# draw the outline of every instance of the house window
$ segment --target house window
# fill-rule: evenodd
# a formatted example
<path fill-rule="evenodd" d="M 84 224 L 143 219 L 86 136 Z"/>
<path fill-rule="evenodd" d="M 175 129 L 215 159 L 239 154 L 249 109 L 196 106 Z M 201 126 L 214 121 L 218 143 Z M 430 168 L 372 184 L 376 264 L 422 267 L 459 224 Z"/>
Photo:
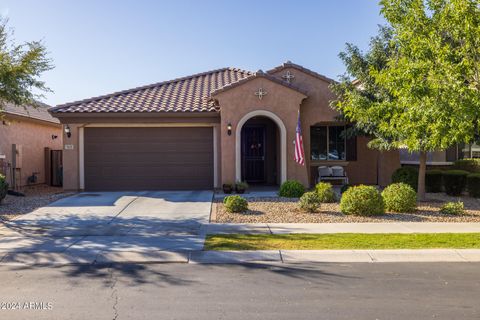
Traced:
<path fill-rule="evenodd" d="M 316 161 L 356 161 L 356 137 L 346 139 L 343 133 L 347 126 L 329 125 L 325 125 L 323 126 L 313 126 L 310 128 L 311 160 Z"/>
<path fill-rule="evenodd" d="M 471 158 L 480 158 L 480 144 L 474 143 L 472 144 L 468 144 L 460 145 L 459 152 L 459 157 L 460 159 Z"/>

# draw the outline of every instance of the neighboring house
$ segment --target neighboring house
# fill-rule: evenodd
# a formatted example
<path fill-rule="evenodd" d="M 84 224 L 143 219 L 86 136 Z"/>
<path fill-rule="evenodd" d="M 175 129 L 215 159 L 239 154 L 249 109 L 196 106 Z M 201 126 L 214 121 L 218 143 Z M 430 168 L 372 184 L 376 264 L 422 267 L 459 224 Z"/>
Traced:
<path fill-rule="evenodd" d="M 0 111 L 0 173 L 5 174 L 10 187 L 16 189 L 28 185 L 44 183 L 60 185 L 61 173 L 57 172 L 61 164 L 61 151 L 57 152 L 55 162 L 56 167 L 52 181 L 52 176 L 51 150 L 61 150 L 63 146 L 62 141 L 62 126 L 58 120 L 50 115 L 47 110 L 49 106 L 42 104 L 36 107 L 30 106 L 17 106 L 10 104 L 4 104 L 4 111 Z"/>
<path fill-rule="evenodd" d="M 330 108 L 329 101 L 335 98 L 329 87 L 333 80 L 291 62 L 287 62 L 267 72 L 252 72 L 234 68 L 224 68 L 168 81 L 57 106 L 50 109 L 51 114 L 59 119 L 70 136 L 64 136 L 64 189 L 106 190 L 191 189 L 221 188 L 222 184 L 243 180 L 251 184 L 278 185 L 288 179 L 295 179 L 307 186 L 315 184 L 318 165 L 339 165 L 344 167 L 352 184 L 387 184 L 393 171 L 400 166 L 398 152 L 380 152 L 367 148 L 368 137 L 356 137 L 345 140 L 341 134 L 346 124 L 337 120 L 338 113 Z M 298 112 L 300 112 L 306 161 L 304 167 L 294 162 L 294 143 Z"/>
<path fill-rule="evenodd" d="M 460 159 L 473 158 L 480 158 L 480 145 L 476 144 L 467 144 L 465 145 L 456 145 L 451 147 L 446 150 L 442 151 L 431 152 L 427 153 L 427 165 L 432 166 L 447 166 L 453 164 L 453 162 Z M 417 152 L 411 153 L 404 149 L 400 149 L 400 159 L 402 165 L 419 165 L 419 155 Z"/>

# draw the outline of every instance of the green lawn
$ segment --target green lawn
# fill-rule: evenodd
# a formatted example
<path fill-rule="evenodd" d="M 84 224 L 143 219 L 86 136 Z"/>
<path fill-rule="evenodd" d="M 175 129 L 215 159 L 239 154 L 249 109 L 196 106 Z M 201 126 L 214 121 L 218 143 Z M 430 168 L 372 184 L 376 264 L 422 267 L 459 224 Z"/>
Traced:
<path fill-rule="evenodd" d="M 274 250 L 278 249 L 291 250 L 311 250 L 334 249 L 414 249 L 437 248 L 480 248 L 480 233 L 447 233 L 425 234 L 372 234 L 343 233 L 339 234 L 261 234 L 257 235 L 239 234 L 230 234 L 208 235 L 205 244 L 205 250 Z"/>

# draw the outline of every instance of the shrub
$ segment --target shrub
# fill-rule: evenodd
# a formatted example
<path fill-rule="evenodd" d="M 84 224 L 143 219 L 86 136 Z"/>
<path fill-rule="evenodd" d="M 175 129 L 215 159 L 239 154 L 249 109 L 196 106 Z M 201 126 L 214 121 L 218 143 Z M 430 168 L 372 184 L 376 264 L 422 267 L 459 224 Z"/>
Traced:
<path fill-rule="evenodd" d="M 0 204 L 5 197 L 6 197 L 8 189 L 8 184 L 5 176 L 0 174 Z"/>
<path fill-rule="evenodd" d="M 248 204 L 247 200 L 237 195 L 233 195 L 235 196 L 228 196 L 224 198 L 224 204 L 227 211 L 233 213 L 244 212 L 249 209 L 248 208 Z"/>
<path fill-rule="evenodd" d="M 360 215 L 364 216 L 379 215 L 384 214 L 385 210 L 384 202 L 382 197 L 376 188 L 372 186 L 359 185 L 351 187 L 343 194 L 341 199 L 340 206 L 341 211 L 345 214 Z"/>
<path fill-rule="evenodd" d="M 392 184 L 385 188 L 381 194 L 385 203 L 386 210 L 396 212 L 412 212 L 416 210 L 416 204 L 417 196 L 415 190 L 410 186 L 404 183 L 395 183 L 397 184 Z"/>
<path fill-rule="evenodd" d="M 463 160 L 458 160 L 454 162 L 452 168 L 456 170 L 462 170 L 467 171 L 473 173 L 480 173 L 480 159 L 461 159 Z"/>
<path fill-rule="evenodd" d="M 319 208 L 321 204 L 321 200 L 317 192 L 306 192 L 300 197 L 299 204 L 300 208 L 308 212 L 314 212 Z"/>
<path fill-rule="evenodd" d="M 238 193 L 244 193 L 249 187 L 248 183 L 247 182 L 237 181 L 235 185 L 235 189 L 237 192 Z"/>
<path fill-rule="evenodd" d="M 426 186 L 426 191 L 429 192 L 435 193 L 442 192 L 442 181 L 443 171 L 441 170 L 430 170 L 426 171 L 426 178 L 425 182 Z"/>
<path fill-rule="evenodd" d="M 441 207 L 440 212 L 443 214 L 455 215 L 459 215 L 464 214 L 464 206 L 463 202 L 459 201 L 457 202 L 450 202 L 446 203 Z"/>
<path fill-rule="evenodd" d="M 321 203 L 330 203 L 335 202 L 335 194 L 332 185 L 329 183 L 323 182 L 319 182 L 315 187 L 317 193 Z"/>
<path fill-rule="evenodd" d="M 223 192 L 226 194 L 228 194 L 232 193 L 233 189 L 233 185 L 228 183 L 226 183 L 222 185 Z"/>
<path fill-rule="evenodd" d="M 288 180 L 283 183 L 282 184 L 279 191 L 279 197 L 295 198 L 299 198 L 305 193 L 305 189 L 303 185 L 299 182 L 295 180 Z"/>
<path fill-rule="evenodd" d="M 467 176 L 467 189 L 469 193 L 470 196 L 473 197 L 479 198 L 480 196 L 480 174 L 478 173 L 472 173 Z"/>
<path fill-rule="evenodd" d="M 461 170 L 449 170 L 443 172 L 443 178 L 444 186 L 446 194 L 454 196 L 459 196 L 465 190 L 468 172 Z"/>
<path fill-rule="evenodd" d="M 351 187 L 353 186 L 350 184 L 345 184 L 343 185 L 342 186 L 340 190 L 341 194 L 342 194 L 346 191 Z"/>
<path fill-rule="evenodd" d="M 418 188 L 418 169 L 414 167 L 402 167 L 398 169 L 392 174 L 392 182 L 395 183 L 404 183 L 409 185 L 416 191 Z"/>

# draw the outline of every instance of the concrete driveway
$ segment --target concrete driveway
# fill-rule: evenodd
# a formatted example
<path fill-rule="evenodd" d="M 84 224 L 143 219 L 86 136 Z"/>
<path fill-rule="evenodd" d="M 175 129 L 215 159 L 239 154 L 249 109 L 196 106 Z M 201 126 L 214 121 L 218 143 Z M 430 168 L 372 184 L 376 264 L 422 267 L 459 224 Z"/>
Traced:
<path fill-rule="evenodd" d="M 41 263 L 54 259 L 73 263 L 82 262 L 117 261 L 140 260 L 166 257 L 170 259 L 178 260 L 188 259 L 188 252 L 202 249 L 205 236 L 203 225 L 208 223 L 213 195 L 211 191 L 168 191 L 146 192 L 100 192 L 82 193 L 62 199 L 7 223 L 6 227 L 0 229 L 0 263 L 20 262 Z"/>

